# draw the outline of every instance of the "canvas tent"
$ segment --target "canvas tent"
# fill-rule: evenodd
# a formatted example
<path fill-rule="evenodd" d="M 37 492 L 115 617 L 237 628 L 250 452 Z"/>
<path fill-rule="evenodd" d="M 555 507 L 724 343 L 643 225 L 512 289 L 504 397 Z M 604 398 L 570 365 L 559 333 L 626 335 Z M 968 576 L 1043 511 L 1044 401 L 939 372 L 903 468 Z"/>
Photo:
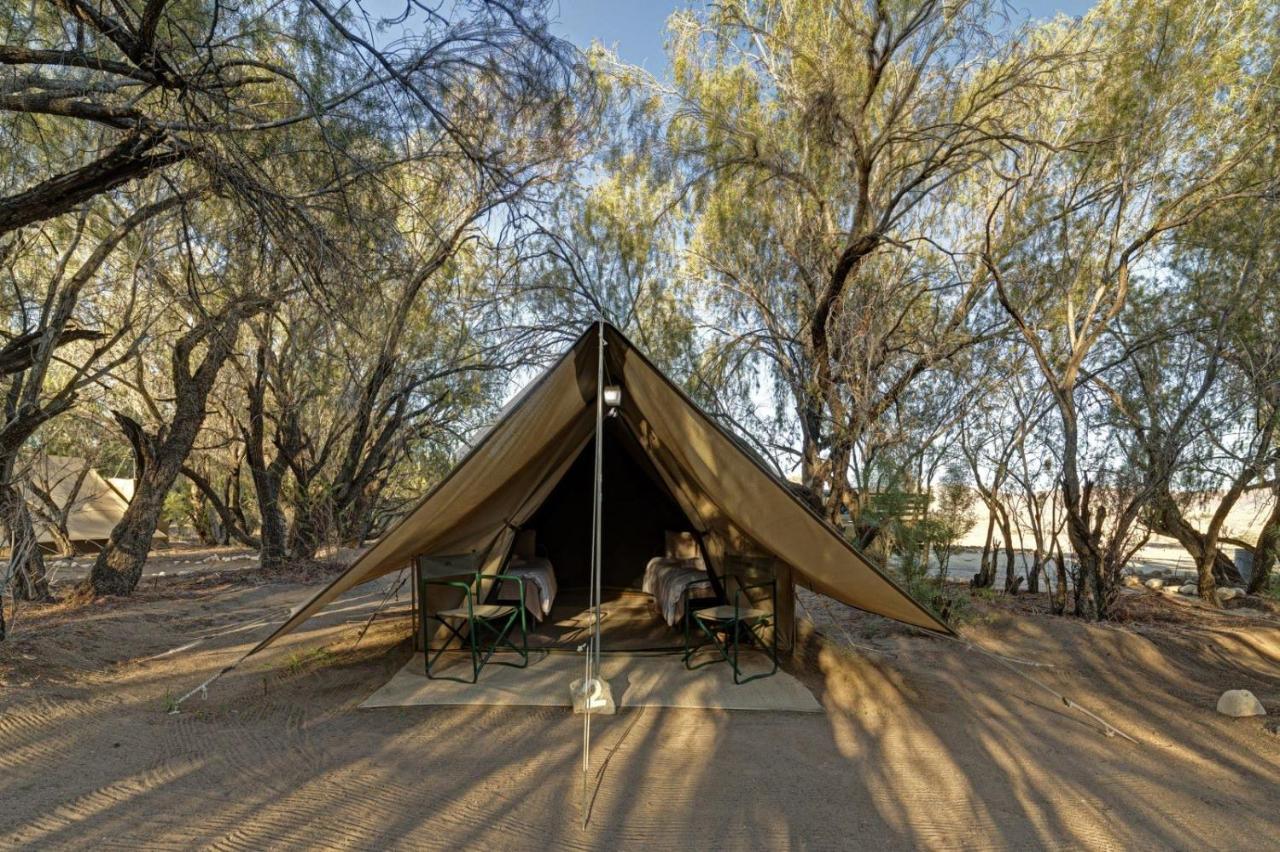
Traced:
<path fill-rule="evenodd" d="M 132 501 L 135 490 L 135 479 L 128 477 L 107 477 L 106 482 L 127 502 Z"/>
<path fill-rule="evenodd" d="M 482 553 L 486 572 L 500 569 L 519 531 L 536 523 L 548 547 L 561 547 L 565 555 L 556 569 L 570 583 L 587 553 L 581 536 L 588 535 L 590 489 L 581 485 L 594 431 L 598 334 L 605 335 L 605 382 L 622 388 L 622 404 L 605 429 L 605 584 L 628 584 L 654 550 L 660 530 L 680 521 L 699 536 L 712 570 L 735 554 L 764 554 L 779 566 L 779 626 L 785 643 L 790 634 L 794 583 L 862 609 L 934 632 L 951 633 L 939 619 L 869 561 L 764 466 L 745 445 L 708 417 L 614 327 L 604 323 L 590 326 L 554 365 L 516 396 L 463 460 L 407 515 L 346 570 L 250 652 L 254 653 L 291 631 L 351 587 L 407 567 L 417 555 Z M 564 534 L 576 531 L 576 546 Z M 569 554 L 578 547 L 577 563 Z"/>
<path fill-rule="evenodd" d="M 32 491 L 27 494 L 39 543 L 46 547 L 57 547 L 58 539 L 51 528 L 54 515 L 66 512 L 66 534 L 74 547 L 81 551 L 96 551 L 103 546 L 127 509 L 127 499 L 95 470 L 87 460 L 71 456 L 43 455 L 33 460 L 30 473 L 31 485 L 43 495 Z M 163 540 L 165 535 L 160 531 L 157 536 Z"/>

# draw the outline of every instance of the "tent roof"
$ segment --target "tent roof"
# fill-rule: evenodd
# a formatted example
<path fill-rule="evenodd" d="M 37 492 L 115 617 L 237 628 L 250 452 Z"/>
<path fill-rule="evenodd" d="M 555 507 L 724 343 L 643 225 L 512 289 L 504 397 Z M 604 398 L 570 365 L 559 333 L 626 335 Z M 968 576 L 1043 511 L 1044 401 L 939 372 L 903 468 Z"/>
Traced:
<path fill-rule="evenodd" d="M 865 557 L 763 465 L 742 443 L 707 415 L 611 325 L 593 323 L 555 364 L 520 392 L 470 451 L 426 497 L 345 571 L 300 608 L 250 654 L 292 630 L 350 588 L 407 566 L 415 555 L 430 553 L 505 553 L 504 541 L 535 512 L 593 433 L 598 334 L 605 334 L 607 383 L 623 387 L 621 418 L 643 448 L 698 531 L 744 536 L 792 567 L 799 583 L 861 609 L 935 632 L 951 633 L 950 629 Z"/>
<path fill-rule="evenodd" d="M 128 477 L 106 477 L 105 480 L 127 503 L 133 499 L 135 488 L 135 479 Z"/>
<path fill-rule="evenodd" d="M 32 464 L 31 475 L 32 483 L 47 494 L 59 509 L 69 508 L 67 531 L 72 541 L 100 541 L 107 540 L 127 508 L 127 501 L 83 458 L 52 455 L 39 456 Z M 55 541 L 46 523 L 37 511 L 34 521 L 39 542 L 47 544 Z M 42 511 L 44 507 L 31 495 L 32 504 Z"/>

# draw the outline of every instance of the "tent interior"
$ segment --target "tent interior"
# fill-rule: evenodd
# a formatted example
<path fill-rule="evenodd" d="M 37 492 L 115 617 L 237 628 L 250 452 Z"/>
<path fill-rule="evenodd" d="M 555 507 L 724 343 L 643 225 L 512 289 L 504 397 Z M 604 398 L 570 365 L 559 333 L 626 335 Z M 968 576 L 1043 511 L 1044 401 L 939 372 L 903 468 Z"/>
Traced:
<path fill-rule="evenodd" d="M 693 526 L 667 491 L 638 459 L 642 452 L 618 419 L 605 420 L 603 456 L 602 576 L 606 589 L 639 589 L 647 560 L 663 553 L 666 531 L 691 530 Z M 539 554 L 547 556 L 554 565 L 562 592 L 589 586 L 594 460 L 594 447 L 589 441 L 541 506 L 521 529 L 535 531 Z"/>
<path fill-rule="evenodd" d="M 650 649 L 678 645 L 682 638 L 655 615 L 641 586 L 648 561 L 664 555 L 668 533 L 692 532 L 696 527 L 669 492 L 646 453 L 621 417 L 604 420 L 602 459 L 602 634 L 605 647 L 615 650 Z M 520 528 L 520 533 L 530 536 L 536 555 L 548 559 L 554 568 L 559 588 L 551 614 L 540 624 L 530 627 L 530 644 L 534 647 L 575 646 L 584 639 L 589 620 L 589 598 L 594 460 L 594 442 L 588 440 L 540 505 Z"/>

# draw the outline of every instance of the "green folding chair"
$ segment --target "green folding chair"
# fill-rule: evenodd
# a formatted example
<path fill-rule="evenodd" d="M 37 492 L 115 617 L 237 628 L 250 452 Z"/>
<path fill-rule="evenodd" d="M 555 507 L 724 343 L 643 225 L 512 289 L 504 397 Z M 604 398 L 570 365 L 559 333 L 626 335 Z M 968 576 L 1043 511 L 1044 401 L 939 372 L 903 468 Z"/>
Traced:
<path fill-rule="evenodd" d="M 528 663 L 528 655 L 523 578 L 504 575 L 483 575 L 478 569 L 478 557 L 472 553 L 459 556 L 419 556 L 416 561 L 426 675 L 430 679 L 442 679 L 475 684 L 483 668 L 500 648 L 506 648 L 520 655 L 520 662 L 492 660 L 493 664 L 524 668 Z M 456 639 L 460 651 L 469 651 L 472 667 L 471 679 L 435 673 L 439 659 Z M 429 592 L 434 588 L 447 595 L 452 601 L 442 608 L 431 609 Z M 517 587 L 518 597 L 513 601 L 495 598 L 500 588 L 513 581 Z M 443 643 L 437 648 L 431 648 L 433 622 L 443 626 Z M 512 630 L 519 627 L 519 646 L 513 641 Z"/>
<path fill-rule="evenodd" d="M 684 623 L 684 664 L 689 671 L 725 661 L 732 667 L 734 683 L 739 685 L 774 674 L 779 669 L 776 621 L 777 599 L 777 578 L 771 561 L 746 558 L 726 559 L 723 582 L 725 594 L 731 602 L 690 610 L 687 600 Z M 773 663 L 768 671 L 745 676 L 739 662 L 742 644 L 757 645 Z M 718 653 L 718 658 L 694 664 L 691 658 L 698 650 L 707 646 L 707 642 L 694 644 L 690 626 L 696 626 Z"/>

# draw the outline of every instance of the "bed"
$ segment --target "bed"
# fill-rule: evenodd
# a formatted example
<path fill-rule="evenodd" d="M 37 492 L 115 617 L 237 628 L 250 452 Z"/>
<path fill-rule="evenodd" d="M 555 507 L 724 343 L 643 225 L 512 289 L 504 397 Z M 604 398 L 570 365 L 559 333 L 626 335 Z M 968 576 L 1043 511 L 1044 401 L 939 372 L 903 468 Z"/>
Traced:
<path fill-rule="evenodd" d="M 541 622 L 551 611 L 558 589 L 554 570 L 550 561 L 544 557 L 535 557 L 526 559 L 516 556 L 509 563 L 504 574 L 508 576 L 522 578 L 524 587 L 524 601 L 526 609 L 534 618 L 536 622 Z"/>
<path fill-rule="evenodd" d="M 647 562 L 642 585 L 643 591 L 651 595 L 660 616 L 672 627 L 677 627 L 683 619 L 685 601 L 690 598 L 711 598 L 715 596 L 714 588 L 701 558 L 657 557 Z"/>

